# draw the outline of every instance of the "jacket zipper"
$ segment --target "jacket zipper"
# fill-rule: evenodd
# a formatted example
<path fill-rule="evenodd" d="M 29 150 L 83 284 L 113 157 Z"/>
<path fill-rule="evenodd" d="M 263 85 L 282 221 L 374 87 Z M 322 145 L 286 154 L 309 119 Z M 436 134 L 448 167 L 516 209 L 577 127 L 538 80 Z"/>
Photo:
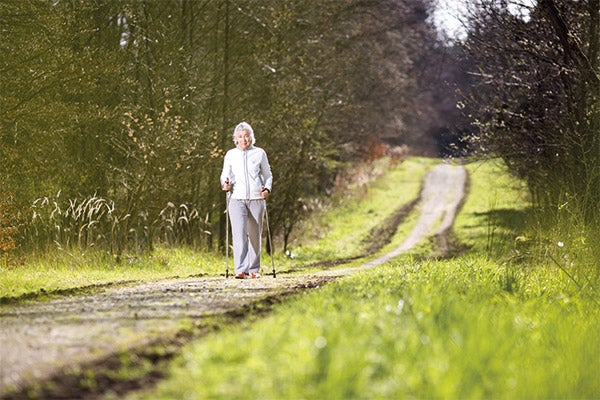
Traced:
<path fill-rule="evenodd" d="M 246 184 L 246 199 L 250 199 L 250 186 L 248 170 L 248 162 L 247 158 L 248 150 L 245 150 L 243 159 L 244 159 L 244 169 Z"/>

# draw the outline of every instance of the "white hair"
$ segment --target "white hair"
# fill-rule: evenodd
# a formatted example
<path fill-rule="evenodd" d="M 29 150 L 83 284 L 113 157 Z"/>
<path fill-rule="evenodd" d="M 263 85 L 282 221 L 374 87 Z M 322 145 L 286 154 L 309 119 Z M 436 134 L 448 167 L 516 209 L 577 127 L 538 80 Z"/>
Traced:
<path fill-rule="evenodd" d="M 254 134 L 253 129 L 249 123 L 245 122 L 240 122 L 235 128 L 233 134 L 233 140 L 236 145 L 237 145 L 236 135 L 238 132 L 243 130 L 247 132 L 251 139 L 253 146 L 255 142 L 255 138 Z"/>

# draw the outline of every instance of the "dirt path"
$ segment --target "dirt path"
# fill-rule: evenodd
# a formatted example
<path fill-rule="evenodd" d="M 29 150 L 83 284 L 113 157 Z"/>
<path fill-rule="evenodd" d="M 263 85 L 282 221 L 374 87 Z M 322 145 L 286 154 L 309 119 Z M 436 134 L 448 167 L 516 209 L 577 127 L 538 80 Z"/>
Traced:
<path fill-rule="evenodd" d="M 422 240 L 429 236 L 447 234 L 451 228 L 462 201 L 467 180 L 466 170 L 462 167 L 458 167 L 444 163 L 437 166 L 426 175 L 419 201 L 420 216 L 409 236 L 395 249 L 371 261 L 357 267 L 324 272 L 327 275 L 344 275 L 360 269 L 374 267 L 384 263 L 412 248 Z"/>
<path fill-rule="evenodd" d="M 278 279 L 240 280 L 217 278 L 185 279 L 123 287 L 105 288 L 94 294 L 63 297 L 45 302 L 33 302 L 7 308 L 0 312 L 0 398 L 26 397 L 26 391 L 34 387 L 36 382 L 51 383 L 56 389 L 43 389 L 37 393 L 49 397 L 94 397 L 104 392 L 107 388 L 98 388 L 100 377 L 95 376 L 88 391 L 75 388 L 69 393 L 68 375 L 77 377 L 79 384 L 82 379 L 82 367 L 109 362 L 110 356 L 135 349 L 135 353 L 166 338 L 181 337 L 182 332 L 189 332 L 188 340 L 214 328 L 215 318 L 240 318 L 297 291 L 320 286 L 330 280 L 350 273 L 358 269 L 377 266 L 410 249 L 425 237 L 447 231 L 452 224 L 462 198 L 466 179 L 466 169 L 443 163 L 436 167 L 426 176 L 419 205 L 421 212 L 419 220 L 407 240 L 394 250 L 357 268 L 325 271 L 317 274 L 289 277 L 278 275 Z"/>

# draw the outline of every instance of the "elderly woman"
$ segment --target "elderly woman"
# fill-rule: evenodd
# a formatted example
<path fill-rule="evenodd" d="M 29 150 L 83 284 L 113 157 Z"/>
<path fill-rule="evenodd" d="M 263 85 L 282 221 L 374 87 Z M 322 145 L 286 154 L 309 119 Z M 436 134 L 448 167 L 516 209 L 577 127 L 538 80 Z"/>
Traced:
<path fill-rule="evenodd" d="M 263 218 L 266 208 L 265 199 L 270 195 L 272 184 L 272 175 L 266 152 L 261 148 L 254 146 L 255 138 L 252 127 L 247 122 L 242 122 L 234 128 L 233 139 L 236 147 L 226 153 L 220 180 L 223 191 L 231 191 L 228 207 L 232 230 L 235 277 L 239 279 L 260 277 L 260 256 Z"/>

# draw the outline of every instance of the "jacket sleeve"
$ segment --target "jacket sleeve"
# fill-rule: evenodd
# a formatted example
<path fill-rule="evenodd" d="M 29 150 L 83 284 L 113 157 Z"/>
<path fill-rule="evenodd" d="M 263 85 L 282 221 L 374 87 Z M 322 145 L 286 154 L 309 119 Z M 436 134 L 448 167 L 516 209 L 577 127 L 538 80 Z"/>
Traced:
<path fill-rule="evenodd" d="M 220 178 L 220 182 L 222 186 L 228 179 L 231 184 L 235 183 L 233 181 L 232 167 L 231 164 L 231 156 L 230 152 L 227 152 L 224 158 L 223 167 Z"/>
<path fill-rule="evenodd" d="M 261 171 L 265 188 L 269 190 L 271 193 L 272 189 L 272 183 L 273 179 L 271 170 L 270 166 L 266 152 L 263 151 L 263 155 L 261 161 Z"/>

